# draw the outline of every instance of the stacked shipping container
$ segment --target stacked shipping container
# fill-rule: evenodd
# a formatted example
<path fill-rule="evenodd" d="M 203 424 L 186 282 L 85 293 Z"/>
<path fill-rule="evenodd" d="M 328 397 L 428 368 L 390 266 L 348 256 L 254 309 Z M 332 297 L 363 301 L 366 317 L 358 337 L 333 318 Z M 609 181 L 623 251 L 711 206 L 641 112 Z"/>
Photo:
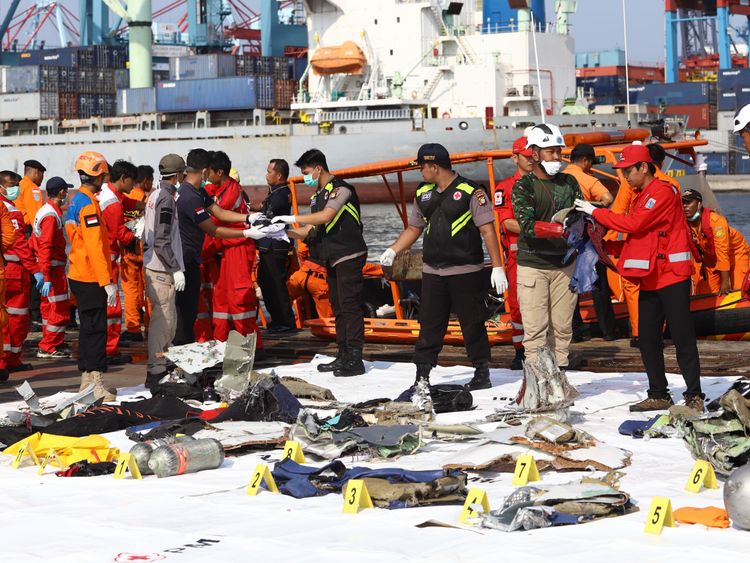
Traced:
<path fill-rule="evenodd" d="M 630 87 L 630 97 L 633 103 L 647 104 L 650 111 L 663 113 L 664 115 L 687 116 L 687 127 L 691 129 L 715 129 L 717 122 L 717 84 L 712 82 L 684 82 L 686 83 L 652 84 Z"/>

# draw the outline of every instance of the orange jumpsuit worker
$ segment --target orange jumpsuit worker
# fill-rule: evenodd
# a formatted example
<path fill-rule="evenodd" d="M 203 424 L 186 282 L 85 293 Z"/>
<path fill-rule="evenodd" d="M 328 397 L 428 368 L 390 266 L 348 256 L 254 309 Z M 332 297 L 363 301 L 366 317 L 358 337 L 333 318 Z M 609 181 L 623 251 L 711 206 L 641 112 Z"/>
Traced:
<path fill-rule="evenodd" d="M 115 306 L 117 297 L 117 286 L 114 282 L 111 267 L 108 232 L 95 194 L 100 191 L 109 168 L 104 156 L 91 150 L 80 155 L 75 165 L 82 185 L 68 206 L 65 223 L 66 231 L 70 243 L 69 266 L 69 284 L 78 304 L 79 326 L 79 357 L 78 366 L 81 372 L 81 389 L 93 383 L 95 396 L 106 401 L 114 400 L 117 396 L 104 386 L 101 374 L 107 370 L 106 346 L 107 342 L 107 306 Z"/>
<path fill-rule="evenodd" d="M 685 191 L 682 196 L 683 207 L 693 238 L 699 249 L 702 257 L 702 263 L 695 262 L 693 278 L 695 294 L 717 293 L 726 294 L 735 289 L 740 288 L 750 265 L 748 253 L 750 250 L 742 234 L 728 225 L 726 218 L 712 210 L 702 206 L 702 193 L 691 189 Z"/>
<path fill-rule="evenodd" d="M 522 369 L 525 356 L 523 344 L 523 337 L 524 333 L 520 308 L 518 303 L 516 279 L 517 273 L 517 244 L 520 227 L 514 213 L 511 196 L 513 187 L 516 181 L 533 170 L 532 150 L 526 148 L 527 137 L 521 137 L 513 143 L 512 150 L 513 154 L 512 158 L 516 165 L 516 172 L 511 176 L 499 182 L 495 188 L 494 205 L 501 231 L 501 241 L 506 254 L 506 272 L 509 283 L 507 291 L 512 330 L 512 341 L 515 351 L 515 355 L 509 367 L 512 371 Z"/>
<path fill-rule="evenodd" d="M 124 206 L 130 211 L 135 209 L 136 199 L 125 198 L 123 194 L 132 190 L 137 173 L 137 168 L 131 163 L 118 159 L 110 169 L 109 183 L 103 186 L 97 197 L 107 229 L 109 241 L 109 249 L 112 269 L 113 283 L 118 284 L 119 280 L 119 260 L 123 246 L 132 245 L 135 241 L 135 236 L 133 232 L 125 227 L 124 214 Z M 119 342 L 121 333 L 122 309 L 118 291 L 115 305 L 107 308 L 107 323 L 108 327 L 107 348 L 108 364 L 121 364 L 131 362 L 131 356 L 119 353 Z"/>
<path fill-rule="evenodd" d="M 40 291 L 43 329 L 37 357 L 54 359 L 71 357 L 71 353 L 63 348 L 65 329 L 69 319 L 70 310 L 68 294 L 69 290 L 66 274 L 67 256 L 63 222 L 62 208 L 66 202 L 69 189 L 73 187 L 60 177 L 53 177 L 46 182 L 47 202 L 39 211 L 35 217 L 32 234 L 40 270 L 45 279 Z"/>
<path fill-rule="evenodd" d="M 38 160 L 27 160 L 24 164 L 24 175 L 20 183 L 20 194 L 14 203 L 15 207 L 22 213 L 24 222 L 26 226 L 26 238 L 30 238 L 35 215 L 44 203 L 44 199 L 41 187 L 46 169 Z M 41 329 L 39 325 L 42 321 L 40 311 L 40 296 L 35 282 L 30 285 L 30 313 L 33 332 Z"/>
<path fill-rule="evenodd" d="M 14 243 L 16 238 L 16 231 L 11 220 L 9 212 L 4 205 L 0 205 L 0 249 L 3 253 L 10 249 Z M 0 329 L 4 329 L 8 324 L 8 317 L 5 304 L 5 261 L 0 258 Z M 0 182 L 10 181 L 8 179 L 17 180 L 18 176 L 15 172 L 7 171 L 2 171 L 0 174 Z M 9 372 L 7 368 L 2 368 L 0 371 L 0 382 L 6 381 L 9 377 Z M 3 334 L 4 330 L 0 330 L 0 345 L 3 345 Z"/>
<path fill-rule="evenodd" d="M 333 310 L 329 299 L 327 279 L 325 266 L 320 264 L 314 257 L 310 256 L 309 248 L 303 243 L 299 243 L 298 253 L 301 264 L 299 269 L 292 274 L 287 282 L 287 286 L 290 296 L 290 300 L 294 301 L 308 294 L 312 297 L 319 318 L 330 318 L 334 316 Z"/>
<path fill-rule="evenodd" d="M 32 274 L 39 289 L 44 281 L 35 257 L 25 236 L 26 228 L 22 213 L 11 203 L 19 197 L 20 191 L 18 174 L 11 178 L 4 177 L 0 189 L 0 200 L 9 212 L 16 234 L 15 243 L 3 253 L 6 264 L 6 286 L 5 303 L 8 316 L 8 323 L 4 330 L 4 340 L 3 355 L 0 361 L 0 369 L 5 368 L 12 372 L 32 369 L 31 364 L 21 362 L 22 347 L 30 328 L 29 302 L 30 298 L 30 281 Z"/>
<path fill-rule="evenodd" d="M 230 330 L 234 329 L 244 336 L 254 332 L 258 334 L 256 350 L 262 349 L 262 343 L 256 320 L 257 308 L 258 304 L 252 280 L 252 275 L 256 260 L 255 242 L 250 239 L 225 239 L 216 241 L 222 250 L 222 256 L 219 276 L 213 292 L 213 337 L 218 340 L 225 341 Z M 221 208 L 243 214 L 248 213 L 242 189 L 236 181 L 229 177 L 232 162 L 223 151 L 210 152 L 210 163 L 208 169 L 208 181 L 216 186 L 215 202 Z M 222 221 L 223 226 L 244 228 L 243 224 L 237 225 L 227 224 Z"/>
<path fill-rule="evenodd" d="M 143 337 L 141 330 L 141 312 L 144 312 L 143 316 L 144 324 L 148 328 L 149 308 L 145 298 L 145 281 L 143 267 L 143 257 L 141 241 L 136 239 L 133 247 L 123 247 L 121 256 L 120 271 L 122 289 L 124 296 L 124 303 L 126 331 L 121 334 L 120 341 L 143 342 Z M 137 169 L 137 176 L 132 190 L 124 195 L 129 198 L 144 204 L 153 187 L 154 177 L 154 168 L 147 165 L 139 165 Z M 126 220 L 130 221 L 136 219 L 141 215 L 140 211 L 124 209 Z"/>

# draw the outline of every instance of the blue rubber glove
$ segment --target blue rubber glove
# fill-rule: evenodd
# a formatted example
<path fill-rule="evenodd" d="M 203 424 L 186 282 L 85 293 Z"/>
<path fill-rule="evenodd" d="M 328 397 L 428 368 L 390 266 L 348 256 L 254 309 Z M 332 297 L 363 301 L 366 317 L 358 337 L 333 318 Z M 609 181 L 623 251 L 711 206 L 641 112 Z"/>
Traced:
<path fill-rule="evenodd" d="M 44 276 L 42 273 L 38 272 L 33 274 L 34 277 L 36 281 L 36 284 L 37 290 L 41 290 L 42 286 L 44 283 Z"/>
<path fill-rule="evenodd" d="M 51 281 L 45 281 L 42 286 L 40 290 L 41 295 L 47 298 L 51 290 L 51 285 L 52 287 Z"/>

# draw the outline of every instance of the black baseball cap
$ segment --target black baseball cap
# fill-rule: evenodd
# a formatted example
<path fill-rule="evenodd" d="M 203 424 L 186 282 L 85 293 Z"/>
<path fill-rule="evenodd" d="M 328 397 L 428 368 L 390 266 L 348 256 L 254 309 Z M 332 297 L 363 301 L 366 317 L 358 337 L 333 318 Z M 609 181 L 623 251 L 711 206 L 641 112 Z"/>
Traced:
<path fill-rule="evenodd" d="M 61 177 L 55 176 L 56 177 L 49 178 L 46 183 L 46 191 L 49 196 L 54 196 L 58 194 L 65 189 L 69 189 L 73 187 L 73 185 L 68 183 Z"/>
<path fill-rule="evenodd" d="M 577 160 L 581 158 L 589 158 L 594 161 L 595 157 L 595 152 L 593 147 L 589 144 L 581 143 L 574 147 L 570 154 L 570 160 Z"/>
<path fill-rule="evenodd" d="M 24 167 L 28 167 L 36 169 L 42 172 L 46 172 L 46 169 L 39 161 L 31 159 L 33 160 L 28 160 L 24 162 Z"/>
<path fill-rule="evenodd" d="M 430 143 L 423 145 L 419 148 L 417 158 L 413 163 L 420 165 L 427 163 L 432 164 L 436 164 L 444 168 L 450 168 L 451 164 L 450 155 L 446 148 L 442 145 L 437 143 Z"/>
<path fill-rule="evenodd" d="M 688 189 L 683 192 L 682 197 L 682 201 L 691 201 L 696 200 L 702 203 L 702 195 L 699 191 L 692 189 Z"/>

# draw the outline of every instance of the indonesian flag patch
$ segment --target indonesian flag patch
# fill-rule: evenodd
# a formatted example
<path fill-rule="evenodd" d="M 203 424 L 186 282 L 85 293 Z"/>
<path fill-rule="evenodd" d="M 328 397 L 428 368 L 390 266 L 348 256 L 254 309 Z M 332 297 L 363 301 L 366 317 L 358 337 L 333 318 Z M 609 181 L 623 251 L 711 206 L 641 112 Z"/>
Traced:
<path fill-rule="evenodd" d="M 97 215 L 93 214 L 94 215 L 90 215 L 84 216 L 84 225 L 87 227 L 97 227 L 101 224 Z"/>
<path fill-rule="evenodd" d="M 202 207 L 200 207 L 195 209 L 195 214 L 198 215 L 199 215 L 205 212 L 205 209 Z"/>

